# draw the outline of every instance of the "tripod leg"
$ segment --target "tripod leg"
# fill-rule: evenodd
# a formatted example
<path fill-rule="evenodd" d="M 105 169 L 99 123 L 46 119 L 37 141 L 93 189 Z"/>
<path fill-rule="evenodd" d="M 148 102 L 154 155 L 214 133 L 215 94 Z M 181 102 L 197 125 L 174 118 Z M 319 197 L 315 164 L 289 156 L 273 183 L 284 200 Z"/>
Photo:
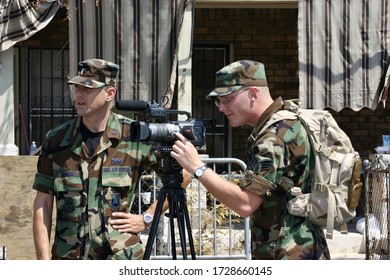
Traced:
<path fill-rule="evenodd" d="M 185 224 L 187 225 L 187 231 L 189 242 L 190 250 L 192 258 L 194 261 L 196 258 L 194 246 L 193 240 L 191 227 L 190 224 L 189 215 L 187 205 L 185 202 L 181 202 L 182 205 L 180 206 L 182 207 L 185 220 Z"/>
<path fill-rule="evenodd" d="M 167 198 L 169 205 L 169 213 L 165 214 L 170 220 L 171 247 L 173 259 L 176 259 L 176 252 L 175 227 L 174 218 L 177 218 L 177 226 L 178 224 L 180 238 L 183 255 L 183 259 L 187 259 L 186 236 L 184 227 L 187 225 L 189 239 L 192 258 L 195 259 L 195 253 L 188 211 L 186 204 L 186 197 L 184 189 L 180 186 L 183 179 L 182 172 L 173 173 L 161 174 L 161 179 L 164 187 L 161 190 L 156 211 L 161 215 L 162 202 Z M 156 220 L 153 220 L 151 232 L 151 235 L 149 236 L 147 249 L 144 258 L 145 260 L 150 254 L 151 243 L 154 240 L 157 227 Z M 165 196 L 160 195 L 164 192 Z"/>
<path fill-rule="evenodd" d="M 148 238 L 143 259 L 147 261 L 150 257 L 153 244 L 154 241 L 156 236 L 157 229 L 161 214 L 162 210 L 163 204 L 166 198 L 166 194 L 164 190 L 161 190 L 161 191 L 158 197 L 158 201 L 155 212 Z"/>
<path fill-rule="evenodd" d="M 177 221 L 179 232 L 181 244 L 183 259 L 187 260 L 186 244 L 185 239 L 184 228 L 184 224 L 183 219 L 181 215 L 179 209 L 180 211 L 179 205 L 177 200 L 176 198 L 174 202 L 175 204 L 175 210 L 176 208 L 178 212 L 176 213 L 177 215 Z"/>
<path fill-rule="evenodd" d="M 170 221 L 170 227 L 171 243 L 172 257 L 175 261 L 177 259 L 176 250 L 175 232 L 174 227 L 174 218 L 177 217 L 177 214 L 175 210 L 173 201 L 173 197 L 171 194 L 169 197 L 169 212 L 168 216 Z"/>

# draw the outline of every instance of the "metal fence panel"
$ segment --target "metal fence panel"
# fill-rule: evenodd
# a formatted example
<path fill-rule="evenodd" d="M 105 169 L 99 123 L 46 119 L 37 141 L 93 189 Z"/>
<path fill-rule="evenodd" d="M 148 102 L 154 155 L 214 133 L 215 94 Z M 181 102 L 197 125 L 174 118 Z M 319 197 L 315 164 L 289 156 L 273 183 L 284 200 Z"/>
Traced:
<path fill-rule="evenodd" d="M 389 250 L 390 246 L 390 239 L 389 226 L 390 222 L 389 215 L 389 188 L 390 184 L 389 169 L 389 165 L 383 161 L 381 156 L 377 156 L 372 164 L 368 165 L 366 170 L 365 187 L 365 196 L 366 200 L 365 211 L 365 231 L 366 259 L 381 260 L 386 260 L 390 259 L 390 254 Z"/>
<path fill-rule="evenodd" d="M 214 198 L 211 195 L 198 180 L 193 179 L 185 191 L 190 222 L 191 234 L 194 242 L 195 255 L 196 259 L 250 259 L 250 239 L 249 218 L 243 218 L 229 209 Z M 176 222 L 174 231 L 175 237 L 171 239 L 171 230 L 169 220 L 165 215 L 162 215 L 159 222 L 151 255 L 151 259 L 171 259 L 173 246 L 177 249 L 178 258 L 182 258 L 180 243 L 183 242 L 180 237 Z M 141 213 L 146 210 L 149 206 L 158 196 L 159 190 L 163 187 L 159 177 L 153 171 L 151 174 L 145 173 L 142 177 L 139 187 L 139 195 L 140 199 L 135 203 L 136 207 L 133 212 Z M 230 181 L 238 183 L 246 167 L 245 163 L 240 160 L 233 158 L 201 158 L 211 168 L 223 177 Z M 149 230 L 141 233 L 141 239 L 147 244 Z M 184 240 L 187 244 L 188 239 L 187 232 Z M 171 241 L 175 239 L 175 244 Z"/>

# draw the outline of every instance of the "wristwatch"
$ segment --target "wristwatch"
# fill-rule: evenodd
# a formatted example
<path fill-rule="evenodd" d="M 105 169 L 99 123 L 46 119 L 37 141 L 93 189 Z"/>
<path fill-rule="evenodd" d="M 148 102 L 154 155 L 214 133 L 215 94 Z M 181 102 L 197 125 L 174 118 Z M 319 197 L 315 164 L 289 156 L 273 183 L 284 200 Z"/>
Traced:
<path fill-rule="evenodd" d="M 202 166 L 196 169 L 195 168 L 194 176 L 197 180 L 198 179 L 202 176 L 203 176 L 208 167 L 206 164 Z"/>
<path fill-rule="evenodd" d="M 153 216 L 152 215 L 148 213 L 144 213 L 143 216 L 143 220 L 144 222 L 147 226 L 151 224 L 153 220 Z"/>

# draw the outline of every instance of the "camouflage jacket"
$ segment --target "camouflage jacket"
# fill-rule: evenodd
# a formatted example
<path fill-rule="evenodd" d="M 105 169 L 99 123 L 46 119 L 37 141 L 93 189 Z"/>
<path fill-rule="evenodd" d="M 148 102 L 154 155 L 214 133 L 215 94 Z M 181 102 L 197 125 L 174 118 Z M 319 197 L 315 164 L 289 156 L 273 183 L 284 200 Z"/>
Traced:
<path fill-rule="evenodd" d="M 329 259 L 329 254 L 325 238 L 322 229 L 311 224 L 303 217 L 294 216 L 288 213 L 286 207 L 287 201 L 293 197 L 278 185 L 281 177 L 285 176 L 292 180 L 295 186 L 301 188 L 302 193 L 310 193 L 310 185 L 314 163 L 314 157 L 304 126 L 297 120 L 283 120 L 261 132 L 268 119 L 276 112 L 283 108 L 284 101 L 279 97 L 261 116 L 248 139 L 247 155 L 248 159 L 248 169 L 240 183 L 241 187 L 249 190 L 262 197 L 263 202 L 251 217 L 252 259 Z"/>
<path fill-rule="evenodd" d="M 129 212 L 138 190 L 138 182 L 144 170 L 156 167 L 156 157 L 152 154 L 150 146 L 142 143 L 131 142 L 129 137 L 131 120 L 111 112 L 107 126 L 92 157 L 89 157 L 87 146 L 83 141 L 80 131 L 81 116 L 54 128 L 48 133 L 42 146 L 42 150 L 38 160 L 37 171 L 33 188 L 39 191 L 55 195 L 57 209 L 56 227 L 52 255 L 52 259 L 97 259 L 120 258 L 114 254 L 124 254 L 124 259 L 143 259 L 143 248 L 138 236 L 130 233 L 120 233 L 112 228 L 108 221 L 112 211 L 118 211 Z"/>

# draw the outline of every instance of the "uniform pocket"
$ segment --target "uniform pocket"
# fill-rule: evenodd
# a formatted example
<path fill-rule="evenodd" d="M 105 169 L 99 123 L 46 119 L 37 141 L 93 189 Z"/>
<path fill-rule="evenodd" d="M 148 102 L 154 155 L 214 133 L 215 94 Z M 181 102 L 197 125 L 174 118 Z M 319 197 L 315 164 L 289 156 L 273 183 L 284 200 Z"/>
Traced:
<path fill-rule="evenodd" d="M 131 170 L 131 166 L 113 166 L 111 167 L 104 167 L 102 174 L 103 200 L 103 208 L 106 225 L 106 231 L 108 234 L 108 240 L 111 248 L 114 254 L 117 253 L 127 247 L 140 242 L 139 236 L 129 233 L 121 233 L 114 229 L 112 227 L 109 223 L 109 219 L 114 211 L 129 212 L 129 203 L 132 204 L 134 195 L 131 189 L 132 185 Z"/>
<path fill-rule="evenodd" d="M 111 212 L 120 211 L 125 212 L 128 210 L 129 198 L 133 196 L 130 190 L 132 182 L 132 178 L 130 177 L 130 173 L 131 167 L 117 167 L 104 167 L 102 173 L 103 201 L 105 216 L 110 218 Z"/>
<path fill-rule="evenodd" d="M 54 191 L 56 192 L 57 202 L 57 218 L 62 221 L 67 221 L 80 222 L 82 214 L 85 210 L 86 204 L 86 195 L 83 191 L 83 186 L 82 181 L 80 176 L 80 172 L 76 171 L 62 171 L 64 172 L 59 172 L 57 176 L 54 181 Z"/>

